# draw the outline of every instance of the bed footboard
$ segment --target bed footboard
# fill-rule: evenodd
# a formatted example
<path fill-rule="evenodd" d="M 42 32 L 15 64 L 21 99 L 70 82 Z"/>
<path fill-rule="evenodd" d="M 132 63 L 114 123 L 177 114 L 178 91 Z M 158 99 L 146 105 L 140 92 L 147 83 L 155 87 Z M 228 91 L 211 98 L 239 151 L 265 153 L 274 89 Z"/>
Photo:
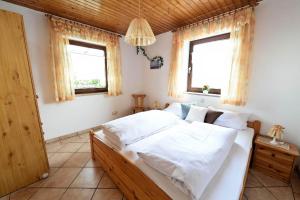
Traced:
<path fill-rule="evenodd" d="M 171 198 L 160 188 L 148 177 L 137 167 L 130 161 L 120 154 L 105 144 L 100 140 L 96 138 L 93 131 L 90 131 L 90 137 L 92 158 L 100 162 L 101 166 L 111 178 L 114 182 L 124 194 L 128 200 L 171 200 Z"/>

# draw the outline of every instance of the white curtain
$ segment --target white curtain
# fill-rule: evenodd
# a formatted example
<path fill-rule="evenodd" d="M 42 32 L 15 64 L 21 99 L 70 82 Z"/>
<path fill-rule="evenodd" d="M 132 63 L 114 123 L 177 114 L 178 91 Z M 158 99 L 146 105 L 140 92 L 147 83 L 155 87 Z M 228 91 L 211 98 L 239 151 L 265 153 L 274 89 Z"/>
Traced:
<path fill-rule="evenodd" d="M 67 48 L 70 38 L 75 39 L 83 40 L 94 43 L 106 46 L 107 54 L 108 82 L 108 96 L 117 96 L 122 94 L 122 79 L 120 55 L 119 36 L 115 34 L 113 34 L 88 26 L 83 25 L 72 21 L 66 20 L 52 16 L 50 16 L 49 19 L 51 31 L 51 43 L 52 61 L 51 65 L 53 70 L 56 101 L 63 101 L 70 100 L 74 99 L 75 95 L 75 90 L 73 84 L 73 76 L 72 67 L 68 53 Z"/>

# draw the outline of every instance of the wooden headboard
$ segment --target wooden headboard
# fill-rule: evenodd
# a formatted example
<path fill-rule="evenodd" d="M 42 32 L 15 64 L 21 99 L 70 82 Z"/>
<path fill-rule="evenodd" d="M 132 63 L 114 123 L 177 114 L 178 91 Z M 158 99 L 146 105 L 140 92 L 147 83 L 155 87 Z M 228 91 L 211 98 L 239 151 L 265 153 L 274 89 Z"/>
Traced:
<path fill-rule="evenodd" d="M 253 128 L 254 130 L 255 137 L 260 134 L 261 125 L 261 121 L 257 120 L 253 121 L 249 121 L 248 120 L 247 125 L 249 128 Z"/>

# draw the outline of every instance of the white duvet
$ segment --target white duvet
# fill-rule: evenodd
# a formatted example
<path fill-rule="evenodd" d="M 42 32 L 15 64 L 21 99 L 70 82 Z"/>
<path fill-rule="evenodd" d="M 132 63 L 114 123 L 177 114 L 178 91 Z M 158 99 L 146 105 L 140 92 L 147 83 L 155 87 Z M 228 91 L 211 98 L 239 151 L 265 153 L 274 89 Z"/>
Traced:
<path fill-rule="evenodd" d="M 160 131 L 164 128 L 174 125 L 180 121 L 180 118 L 173 114 L 165 111 L 153 110 L 150 111 L 142 112 L 125 117 L 114 120 L 104 124 L 101 127 L 105 136 L 116 146 L 121 149 L 127 145 L 131 144 Z"/>
<path fill-rule="evenodd" d="M 236 130 L 199 122 L 194 122 L 191 124 L 177 125 L 169 129 L 164 131 L 164 137 L 157 140 L 138 153 L 145 163 L 159 171 L 171 179 L 176 186 L 196 200 L 200 199 L 203 192 L 206 187 L 215 175 L 228 155 L 237 135 L 237 131 Z"/>

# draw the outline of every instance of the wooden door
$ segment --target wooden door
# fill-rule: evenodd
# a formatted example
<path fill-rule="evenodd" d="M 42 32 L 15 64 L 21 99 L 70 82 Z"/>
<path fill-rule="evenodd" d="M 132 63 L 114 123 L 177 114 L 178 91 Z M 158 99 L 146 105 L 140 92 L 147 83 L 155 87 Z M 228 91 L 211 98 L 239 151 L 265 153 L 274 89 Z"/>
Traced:
<path fill-rule="evenodd" d="M 47 172 L 49 167 L 42 133 L 33 82 L 26 44 L 25 35 L 22 16 L 18 14 L 2 10 L 0 10 L 0 197 L 8 193 L 30 184 L 38 180 L 43 173 Z"/>

